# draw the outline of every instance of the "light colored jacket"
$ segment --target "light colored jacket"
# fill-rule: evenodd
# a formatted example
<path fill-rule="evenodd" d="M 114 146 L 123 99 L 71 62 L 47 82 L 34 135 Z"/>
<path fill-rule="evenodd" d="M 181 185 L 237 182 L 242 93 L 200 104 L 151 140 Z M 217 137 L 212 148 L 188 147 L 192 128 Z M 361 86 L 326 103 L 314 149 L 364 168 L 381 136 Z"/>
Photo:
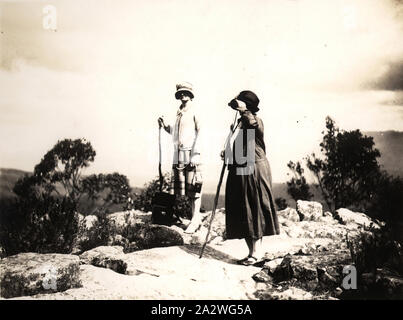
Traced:
<path fill-rule="evenodd" d="M 174 146 L 174 152 L 185 151 L 191 151 L 191 161 L 195 163 L 200 163 L 200 155 L 201 151 L 200 144 L 200 117 L 196 113 L 193 105 L 189 105 L 186 109 L 179 109 L 177 112 L 175 124 L 173 127 L 169 125 L 166 126 L 165 130 L 172 135 Z"/>

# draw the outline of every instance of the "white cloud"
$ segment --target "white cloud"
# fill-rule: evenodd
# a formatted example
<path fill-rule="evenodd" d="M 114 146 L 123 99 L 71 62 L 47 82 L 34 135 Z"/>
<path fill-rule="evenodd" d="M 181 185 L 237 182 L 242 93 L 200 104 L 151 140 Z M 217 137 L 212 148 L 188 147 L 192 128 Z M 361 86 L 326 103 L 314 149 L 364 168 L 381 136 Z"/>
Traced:
<path fill-rule="evenodd" d="M 70 137 L 87 137 L 98 152 L 91 172 L 118 171 L 128 175 L 133 184 L 140 185 L 157 174 L 157 117 L 163 114 L 172 118 L 178 105 L 174 95 L 175 82 L 185 80 L 194 83 L 196 95 L 195 101 L 202 114 L 202 120 L 208 130 L 209 161 L 205 166 L 207 179 L 213 191 L 220 165 L 218 156 L 234 114 L 226 105 L 242 89 L 252 89 L 261 99 L 261 116 L 265 124 L 266 143 L 275 181 L 286 179 L 286 163 L 290 160 L 297 160 L 311 152 L 318 144 L 326 115 L 333 116 L 340 128 L 370 130 L 403 130 L 401 106 L 385 106 L 385 101 L 396 101 L 398 93 L 383 91 L 369 91 L 362 88 L 368 81 L 383 74 L 384 66 L 402 56 L 403 46 L 400 40 L 402 25 L 394 16 L 395 12 L 389 2 L 379 1 L 288 1 L 207 1 L 193 2 L 176 0 L 167 1 L 80 1 L 80 7 L 69 1 L 54 1 L 58 12 L 58 32 L 49 33 L 37 26 L 41 16 L 40 3 L 27 7 L 23 4 L 3 6 L 3 15 L 9 13 L 2 26 L 6 33 L 1 42 L 3 65 L 12 69 L 0 71 L 1 88 L 0 107 L 2 166 L 31 170 L 45 152 L 59 139 Z M 168 171 L 170 155 L 166 155 L 164 165 Z"/>

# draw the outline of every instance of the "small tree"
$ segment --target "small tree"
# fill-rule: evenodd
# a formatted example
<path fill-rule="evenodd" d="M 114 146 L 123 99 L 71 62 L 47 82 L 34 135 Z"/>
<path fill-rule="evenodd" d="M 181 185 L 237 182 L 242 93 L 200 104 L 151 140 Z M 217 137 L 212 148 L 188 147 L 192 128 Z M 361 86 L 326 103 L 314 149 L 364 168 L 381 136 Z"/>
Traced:
<path fill-rule="evenodd" d="M 127 177 L 118 173 L 111 174 L 94 174 L 86 177 L 82 180 L 81 187 L 83 194 L 86 194 L 91 201 L 98 204 L 92 206 L 93 208 L 91 214 L 97 214 L 108 213 L 114 205 L 118 205 L 123 204 L 123 210 L 131 209 L 133 201 L 131 195 L 131 189 Z"/>
<path fill-rule="evenodd" d="M 59 195 L 66 195 L 74 201 L 78 201 L 81 194 L 81 170 L 86 167 L 93 161 L 96 154 L 90 143 L 83 139 L 78 139 L 74 140 L 68 139 L 57 142 L 55 146 L 49 151 L 45 155 L 39 164 L 35 166 L 33 176 L 27 177 L 17 182 L 14 191 L 19 197 L 33 196 L 40 198 L 46 195 L 56 194 Z"/>
<path fill-rule="evenodd" d="M 105 175 L 101 174 L 82 178 L 82 169 L 89 166 L 90 162 L 94 162 L 95 152 L 90 143 L 82 139 L 72 140 L 66 139 L 59 142 L 44 156 L 39 164 L 35 166 L 33 174 L 25 176 L 16 182 L 13 190 L 18 199 L 7 208 L 7 213 L 1 215 L 0 234 L 0 243 L 6 251 L 7 255 L 25 251 L 44 252 L 54 252 L 67 253 L 71 250 L 78 227 L 77 207 L 80 200 L 84 195 L 99 202 L 96 214 L 106 214 L 112 205 L 123 204 L 126 208 L 130 208 L 131 197 L 128 179 L 123 175 L 117 173 Z"/>
<path fill-rule="evenodd" d="M 14 188 L 14 192 L 21 198 L 41 199 L 46 196 L 68 197 L 78 205 L 81 199 L 85 197 L 97 205 L 91 205 L 91 213 L 97 213 L 106 212 L 110 209 L 112 205 L 123 204 L 125 209 L 130 209 L 131 198 L 129 182 L 127 177 L 118 173 L 108 174 L 94 174 L 86 177 L 82 177 L 82 169 L 89 166 L 94 160 L 96 153 L 91 144 L 84 139 L 67 139 L 60 141 L 49 151 L 45 155 L 39 164 L 35 166 L 34 173 L 32 176 L 26 176 L 22 179 L 18 180 Z"/>
<path fill-rule="evenodd" d="M 293 174 L 293 176 L 290 181 L 287 182 L 287 192 L 295 201 L 300 200 L 310 200 L 314 195 L 310 193 L 310 189 L 303 174 L 304 174 L 304 170 L 301 165 L 299 161 L 295 163 L 290 161 L 287 165 Z"/>
<path fill-rule="evenodd" d="M 379 178 L 380 172 L 380 168 L 377 159 L 381 154 L 374 146 L 373 138 L 363 135 L 359 130 L 349 131 L 342 131 L 336 127 L 335 123 L 330 117 L 326 117 L 326 124 L 327 131 L 320 145 L 323 155 L 323 159 L 318 159 L 314 153 L 307 158 L 307 166 L 313 173 L 316 178 L 325 200 L 330 208 L 336 209 L 342 207 L 354 206 L 355 207 L 362 207 L 365 202 L 373 196 L 376 189 L 376 183 Z"/>

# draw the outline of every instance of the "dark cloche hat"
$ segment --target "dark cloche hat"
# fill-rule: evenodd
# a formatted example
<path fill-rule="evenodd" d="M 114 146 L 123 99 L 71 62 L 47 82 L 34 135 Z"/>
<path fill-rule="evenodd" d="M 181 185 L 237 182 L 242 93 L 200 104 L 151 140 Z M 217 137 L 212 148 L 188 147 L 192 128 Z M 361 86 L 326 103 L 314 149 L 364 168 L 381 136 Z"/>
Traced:
<path fill-rule="evenodd" d="M 257 96 L 256 94 L 251 91 L 247 90 L 240 92 L 237 98 L 235 98 L 246 103 L 247 109 L 254 113 L 258 111 L 260 111 L 259 110 L 258 106 L 260 101 Z"/>

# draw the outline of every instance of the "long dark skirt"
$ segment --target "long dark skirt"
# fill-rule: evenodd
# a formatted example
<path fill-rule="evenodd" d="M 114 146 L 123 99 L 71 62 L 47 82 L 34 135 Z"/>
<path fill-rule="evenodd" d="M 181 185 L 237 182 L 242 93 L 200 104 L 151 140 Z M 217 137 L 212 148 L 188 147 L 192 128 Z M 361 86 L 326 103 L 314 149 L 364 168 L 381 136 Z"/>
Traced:
<path fill-rule="evenodd" d="M 274 199 L 272 191 L 272 181 L 270 165 L 267 159 L 255 163 L 255 169 L 254 173 L 247 175 L 237 175 L 236 167 L 229 167 L 225 195 L 226 219 L 226 239 L 232 239 L 251 238 L 255 240 L 259 239 L 264 236 L 280 234 L 280 230 L 276 212 Z"/>

